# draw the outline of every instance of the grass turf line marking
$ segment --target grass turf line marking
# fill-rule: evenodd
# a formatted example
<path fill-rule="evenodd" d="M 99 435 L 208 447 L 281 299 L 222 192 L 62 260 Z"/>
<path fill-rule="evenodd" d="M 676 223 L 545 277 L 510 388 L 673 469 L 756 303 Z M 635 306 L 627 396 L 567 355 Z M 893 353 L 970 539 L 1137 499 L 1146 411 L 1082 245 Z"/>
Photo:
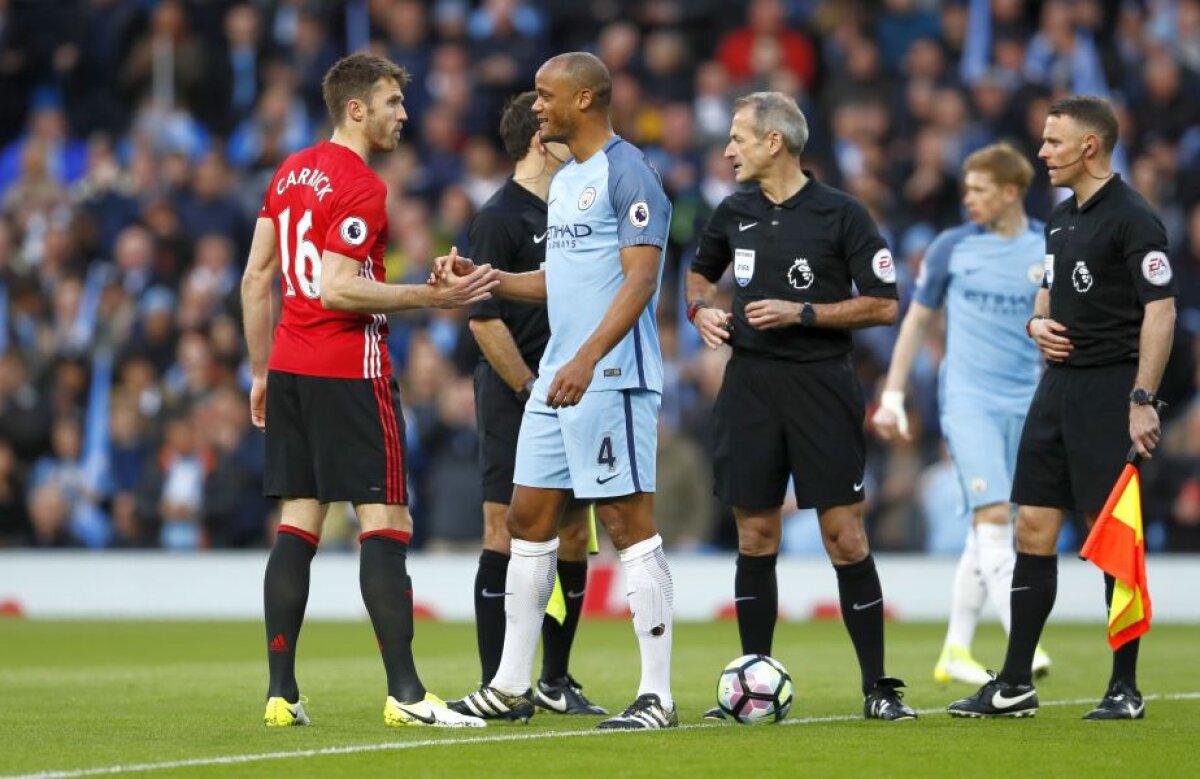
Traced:
<path fill-rule="evenodd" d="M 477 744 L 610 735 L 621 733 L 654 732 L 650 731 L 627 731 L 587 730 L 521 734 L 508 734 L 461 739 L 450 738 L 331 747 L 283 752 L 275 752 L 123 765 L 0 776 L 0 779 L 71 779 L 127 773 L 140 773 L 181 768 L 242 764 L 255 762 L 383 751 L 402 750 L 449 745 Z M 788 719 L 778 724 L 787 726 L 861 720 L 861 714 L 845 714 Z M 1200 691 L 1168 694 L 1152 694 L 1144 696 L 1144 700 L 1200 700 Z M 1095 698 L 1040 702 L 1041 707 L 1081 705 L 1095 702 Z M 689 730 L 720 727 L 718 723 L 681 725 L 676 730 Z M 944 713 L 945 708 L 918 709 L 920 715 Z"/>

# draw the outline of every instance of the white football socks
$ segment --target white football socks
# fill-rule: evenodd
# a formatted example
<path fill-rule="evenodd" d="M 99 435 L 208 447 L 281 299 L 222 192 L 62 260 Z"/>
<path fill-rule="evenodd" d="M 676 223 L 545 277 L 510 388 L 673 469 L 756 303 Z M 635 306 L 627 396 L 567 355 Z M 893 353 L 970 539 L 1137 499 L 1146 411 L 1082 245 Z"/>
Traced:
<path fill-rule="evenodd" d="M 501 661 L 495 676 L 490 683 L 492 687 L 510 694 L 520 694 L 529 690 L 533 662 L 547 605 L 552 593 L 556 574 L 559 538 L 544 542 L 532 542 L 513 539 L 511 543 L 511 557 L 508 566 L 505 589 L 506 627 Z"/>
<path fill-rule="evenodd" d="M 979 567 L 987 588 L 988 598 L 997 612 L 1006 634 L 1010 631 L 1011 617 L 1011 585 L 1015 560 L 1012 524 L 979 523 L 974 529 L 978 542 L 978 553 Z"/>
<path fill-rule="evenodd" d="M 635 633 L 639 642 L 641 661 L 641 679 L 637 696 L 655 693 L 668 711 L 673 705 L 670 682 L 672 643 L 673 582 L 662 547 L 662 538 L 656 535 L 620 551 L 625 577 Z"/>
<path fill-rule="evenodd" d="M 954 576 L 951 597 L 950 615 L 945 644 L 970 647 L 986 594 L 986 584 L 981 572 L 975 533 L 973 527 L 968 529 L 965 546 L 958 563 Z"/>

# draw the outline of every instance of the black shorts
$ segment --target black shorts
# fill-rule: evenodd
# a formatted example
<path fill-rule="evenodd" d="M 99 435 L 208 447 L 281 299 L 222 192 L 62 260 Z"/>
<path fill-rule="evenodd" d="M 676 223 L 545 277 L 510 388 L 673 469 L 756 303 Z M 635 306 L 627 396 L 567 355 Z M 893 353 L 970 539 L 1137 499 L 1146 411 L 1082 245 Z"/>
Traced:
<path fill-rule="evenodd" d="M 729 506 L 751 509 L 778 507 L 783 503 L 789 475 L 794 478 L 797 505 L 819 509 L 862 502 L 865 461 L 864 417 L 865 404 L 862 390 L 848 358 L 811 363 L 799 363 L 735 355 L 727 366 L 714 411 L 714 450 L 715 494 Z"/>
<path fill-rule="evenodd" d="M 474 382 L 477 427 L 479 439 L 479 459 L 484 501 L 509 504 L 512 496 L 516 446 L 525 404 L 487 362 L 481 362 L 475 369 Z"/>
<path fill-rule="evenodd" d="M 359 379 L 317 377 L 270 371 L 267 386 L 266 463 L 264 481 L 264 495 L 283 498 L 315 498 L 321 503 L 347 501 L 356 504 L 408 504 L 407 461 L 404 423 L 397 384 L 393 378 Z"/>
<path fill-rule="evenodd" d="M 1129 394 L 1134 384 L 1137 368 L 1136 363 L 1120 363 L 1094 368 L 1049 367 L 1041 378 L 1027 415 L 1019 446 L 1011 501 L 1017 504 L 1081 511 L 1088 514 L 1099 513 L 1124 466 L 1126 456 L 1132 444 L 1129 434 Z"/>
<path fill-rule="evenodd" d="M 476 366 L 474 378 L 477 429 L 479 440 L 479 460 L 483 500 L 507 505 L 511 503 L 517 442 L 524 411 L 524 403 L 488 363 L 482 362 Z M 568 511 L 586 505 L 590 502 L 572 497 L 567 506 Z"/>

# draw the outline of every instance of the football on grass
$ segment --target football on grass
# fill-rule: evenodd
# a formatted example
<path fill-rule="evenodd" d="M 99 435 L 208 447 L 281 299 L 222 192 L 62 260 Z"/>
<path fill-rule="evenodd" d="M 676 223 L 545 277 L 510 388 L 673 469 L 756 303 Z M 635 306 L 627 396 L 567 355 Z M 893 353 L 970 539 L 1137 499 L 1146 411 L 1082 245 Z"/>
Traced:
<path fill-rule="evenodd" d="M 793 684 L 790 676 L 782 664 L 768 656 L 759 654 L 741 656 L 730 662 L 721 673 L 717 690 L 717 701 L 720 708 L 728 717 L 742 724 L 752 724 L 778 722 L 787 716 L 793 701 Z"/>

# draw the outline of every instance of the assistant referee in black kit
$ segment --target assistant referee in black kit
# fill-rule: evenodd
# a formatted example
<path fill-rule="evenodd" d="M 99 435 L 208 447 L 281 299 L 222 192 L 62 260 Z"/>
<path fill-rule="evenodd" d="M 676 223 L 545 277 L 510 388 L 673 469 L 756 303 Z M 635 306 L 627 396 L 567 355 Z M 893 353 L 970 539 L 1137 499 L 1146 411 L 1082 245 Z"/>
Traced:
<path fill-rule="evenodd" d="M 734 594 L 743 654 L 770 654 L 778 603 L 775 567 L 781 538 L 781 509 L 789 476 L 794 479 L 797 505 L 817 508 L 824 545 L 837 573 L 843 617 L 860 662 L 865 717 L 892 720 L 915 718 L 915 712 L 901 701 L 901 681 L 884 675 L 883 595 L 863 525 L 865 450 L 863 393 L 850 362 L 851 329 L 895 323 L 898 311 L 894 261 L 865 207 L 848 195 L 820 183 L 801 167 L 799 158 L 808 139 L 807 121 L 793 99 L 778 92 L 757 92 L 736 100 L 726 157 L 732 161 L 738 183 L 756 182 L 758 187 L 728 196 L 717 208 L 702 235 L 696 258 L 687 276 L 688 317 L 711 349 L 729 341 L 733 352 L 714 411 L 714 455 L 717 496 L 733 507 L 740 539 Z M 736 287 L 732 313 L 712 308 L 717 282 L 732 262 Z"/>
<path fill-rule="evenodd" d="M 476 369 L 474 386 L 480 447 L 479 456 L 483 488 L 484 538 L 474 589 L 477 636 L 483 683 L 493 679 L 501 658 L 505 632 L 505 587 L 511 540 L 505 521 L 512 494 L 515 451 L 525 404 L 550 333 L 545 306 L 492 298 L 471 308 L 469 326 L 484 355 Z M 515 162 L 514 174 L 478 212 L 469 229 L 470 254 L 502 270 L 514 273 L 537 271 L 544 263 L 547 226 L 547 197 L 551 179 L 570 153 L 564 144 L 543 144 L 538 136 L 538 121 L 531 108 L 537 96 L 532 91 L 519 94 L 504 108 L 499 129 L 507 153 Z M 551 617 L 543 623 L 543 667 L 533 697 L 536 704 L 547 711 L 564 714 L 605 715 L 607 711 L 588 700 L 568 670 L 570 653 L 581 612 L 586 581 L 589 503 L 573 501 L 567 507 L 561 525 L 557 572 L 563 591 L 567 613 L 561 625 Z"/>
<path fill-rule="evenodd" d="M 1147 202 L 1112 170 L 1111 157 L 1118 135 L 1117 120 L 1110 103 L 1098 97 L 1061 98 L 1050 106 L 1039 156 L 1049 168 L 1051 183 L 1074 192 L 1054 209 L 1046 224 L 1045 276 L 1027 330 L 1049 363 L 1030 406 L 1018 451 L 1012 501 L 1020 506 L 1016 530 L 1017 555 L 1012 584 L 1012 621 L 1006 660 L 1001 674 L 972 697 L 950 704 L 949 713 L 965 717 L 1032 716 L 1039 706 L 1030 671 L 1034 650 L 1055 601 L 1057 586 L 1057 539 L 1066 509 L 1083 512 L 1091 525 L 1122 470 L 1131 442 L 1141 456 L 1149 458 L 1160 437 L 1156 392 L 1171 348 L 1175 316 L 1175 289 L 1164 227 Z M 1115 651 L 1109 687 L 1099 705 L 1084 716 L 1091 720 L 1141 719 L 1145 705 L 1136 684 L 1137 638 Z M 1111 603 L 1114 579 L 1106 576 L 1106 599 Z"/>

